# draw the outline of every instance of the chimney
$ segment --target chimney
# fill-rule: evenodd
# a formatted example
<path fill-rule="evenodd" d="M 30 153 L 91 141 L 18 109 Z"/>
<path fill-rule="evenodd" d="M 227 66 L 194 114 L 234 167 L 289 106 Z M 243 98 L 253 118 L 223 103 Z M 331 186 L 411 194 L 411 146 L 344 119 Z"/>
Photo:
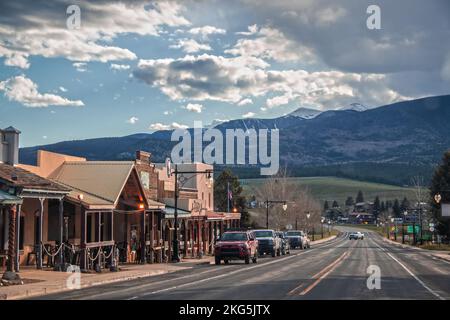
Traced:
<path fill-rule="evenodd" d="M 143 163 L 150 163 L 151 155 L 151 153 L 139 150 L 140 151 L 136 151 L 136 160 L 137 160 Z"/>
<path fill-rule="evenodd" d="M 4 150 L 3 158 L 5 163 L 11 165 L 17 165 L 19 162 L 19 136 L 21 133 L 20 131 L 11 126 L 3 130 L 3 143 L 5 143 L 6 147 Z"/>

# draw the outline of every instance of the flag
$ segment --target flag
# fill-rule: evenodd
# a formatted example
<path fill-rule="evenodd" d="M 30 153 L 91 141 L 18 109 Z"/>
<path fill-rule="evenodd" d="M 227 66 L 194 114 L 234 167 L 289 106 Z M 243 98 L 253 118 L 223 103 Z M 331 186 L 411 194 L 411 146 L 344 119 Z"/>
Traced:
<path fill-rule="evenodd" d="M 233 198 L 232 192 L 230 189 L 228 192 L 228 200 L 232 200 Z"/>

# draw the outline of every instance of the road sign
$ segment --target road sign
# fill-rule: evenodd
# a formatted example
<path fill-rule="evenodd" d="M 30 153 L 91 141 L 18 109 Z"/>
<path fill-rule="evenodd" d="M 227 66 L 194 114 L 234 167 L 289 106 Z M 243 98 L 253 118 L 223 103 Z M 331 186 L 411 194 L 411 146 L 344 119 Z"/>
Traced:
<path fill-rule="evenodd" d="M 413 233 L 413 226 L 409 225 L 411 226 L 407 226 L 407 232 L 409 233 Z M 416 225 L 415 228 L 415 232 L 416 234 L 420 232 L 420 226 Z"/>
<path fill-rule="evenodd" d="M 432 226 L 429 228 L 430 232 L 434 232 L 435 230 L 434 226 Z"/>
<path fill-rule="evenodd" d="M 287 224 L 289 225 L 286 225 L 286 229 L 288 230 L 292 230 L 292 228 L 293 228 L 291 224 Z"/>
<path fill-rule="evenodd" d="M 435 224 L 433 223 L 429 223 L 429 226 L 430 228 L 435 226 Z"/>

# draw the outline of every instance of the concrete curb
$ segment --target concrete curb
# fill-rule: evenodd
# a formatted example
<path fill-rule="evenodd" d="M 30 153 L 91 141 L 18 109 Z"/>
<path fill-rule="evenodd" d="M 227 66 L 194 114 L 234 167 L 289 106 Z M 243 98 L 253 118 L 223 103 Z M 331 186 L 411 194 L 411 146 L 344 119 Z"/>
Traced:
<path fill-rule="evenodd" d="M 333 240 L 338 236 L 334 235 L 323 239 L 322 239 L 314 241 L 311 241 L 311 244 L 318 244 L 326 242 Z"/>
<path fill-rule="evenodd" d="M 8 293 L 0 294 L 0 300 L 16 300 L 23 299 L 45 295 L 54 293 L 70 291 L 79 289 L 70 289 L 63 285 L 55 285 L 51 288 L 47 287 L 39 288 L 26 289 L 22 292 L 12 293 L 8 294 Z M 107 279 L 100 281 L 91 281 L 81 284 L 81 289 L 106 284 L 124 281 L 134 280 L 136 279 L 155 276 L 173 272 L 177 271 L 179 270 L 162 270 L 158 271 L 146 272 L 134 275 L 118 277 L 111 279 Z"/>
<path fill-rule="evenodd" d="M 433 257 L 447 262 L 450 262 L 450 252 L 446 255 L 448 255 L 448 257 L 444 257 L 441 255 L 434 253 L 433 250 L 430 250 L 417 247 L 409 245 L 410 244 L 402 244 L 397 242 L 383 237 L 383 240 L 386 242 L 399 246 L 399 247 L 412 249 L 425 253 L 429 254 Z"/>

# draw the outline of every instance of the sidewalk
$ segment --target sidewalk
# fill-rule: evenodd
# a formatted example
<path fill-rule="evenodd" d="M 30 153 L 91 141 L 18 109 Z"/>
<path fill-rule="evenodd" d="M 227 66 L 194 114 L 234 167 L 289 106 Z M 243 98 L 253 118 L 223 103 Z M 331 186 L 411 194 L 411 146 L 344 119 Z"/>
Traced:
<path fill-rule="evenodd" d="M 403 248 L 408 248 L 420 251 L 427 253 L 436 258 L 450 262 L 450 252 L 446 251 L 443 251 L 429 250 L 421 248 L 407 244 L 403 244 L 387 238 L 383 237 L 383 240 L 392 244 L 399 246 Z"/>
<path fill-rule="evenodd" d="M 34 267 L 22 267 L 20 275 L 24 283 L 23 285 L 0 286 L 0 300 L 10 300 L 21 299 L 53 293 L 72 290 L 69 286 L 76 282 L 75 273 L 58 272 L 49 270 L 38 270 Z M 82 273 L 79 280 L 80 288 L 83 288 L 115 282 L 124 281 L 153 276 L 174 272 L 181 270 L 188 269 L 200 264 L 210 264 L 214 258 L 210 256 L 206 256 L 202 259 L 183 259 L 180 263 L 174 264 L 163 263 L 157 264 L 148 264 L 142 265 L 138 264 L 120 265 L 120 271 L 116 272 L 105 271 L 101 273 Z M 2 273 L 0 274 L 1 279 Z"/>

